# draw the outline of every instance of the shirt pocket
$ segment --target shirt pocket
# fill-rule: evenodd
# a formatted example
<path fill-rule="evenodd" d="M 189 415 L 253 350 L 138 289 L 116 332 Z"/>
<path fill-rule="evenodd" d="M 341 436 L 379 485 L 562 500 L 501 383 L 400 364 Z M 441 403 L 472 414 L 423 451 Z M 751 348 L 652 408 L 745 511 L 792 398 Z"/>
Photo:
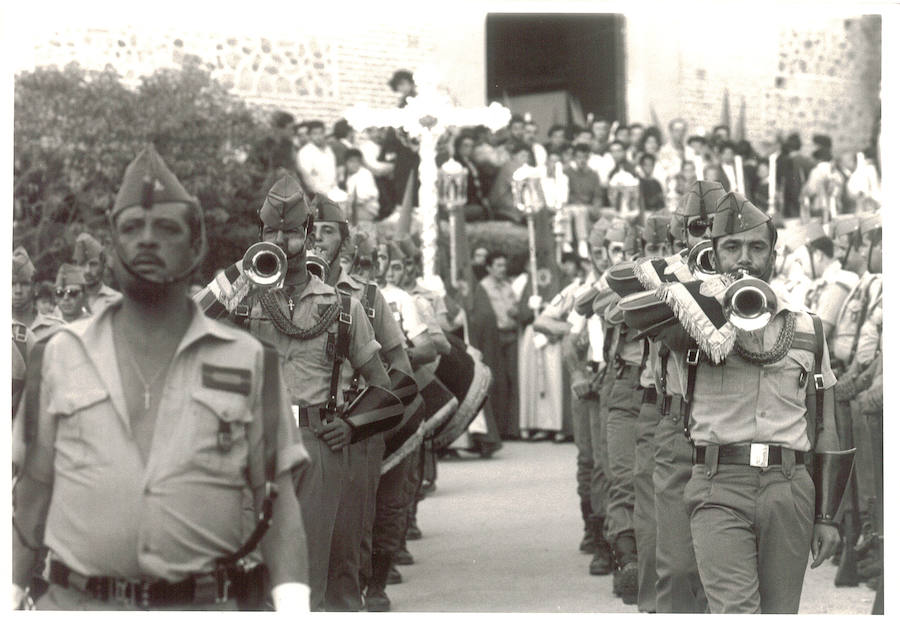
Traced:
<path fill-rule="evenodd" d="M 114 417 L 109 400 L 109 393 L 103 388 L 90 386 L 74 389 L 67 386 L 60 390 L 51 397 L 48 406 L 48 413 L 56 418 L 56 437 L 55 441 L 56 463 L 62 469 L 76 469 L 90 465 L 104 465 L 110 462 L 108 454 L 109 448 L 109 419 Z"/>
<path fill-rule="evenodd" d="M 246 475 L 249 454 L 248 435 L 249 424 L 252 420 L 247 397 L 231 392 L 202 388 L 191 392 L 191 414 L 194 422 L 191 463 L 209 474 L 209 479 L 227 486 L 240 487 L 246 484 Z"/>
<path fill-rule="evenodd" d="M 786 401 L 800 407 L 805 407 L 807 390 L 814 386 L 813 377 L 814 362 L 813 355 L 807 351 L 791 349 L 781 364 L 778 382 L 779 395 Z"/>

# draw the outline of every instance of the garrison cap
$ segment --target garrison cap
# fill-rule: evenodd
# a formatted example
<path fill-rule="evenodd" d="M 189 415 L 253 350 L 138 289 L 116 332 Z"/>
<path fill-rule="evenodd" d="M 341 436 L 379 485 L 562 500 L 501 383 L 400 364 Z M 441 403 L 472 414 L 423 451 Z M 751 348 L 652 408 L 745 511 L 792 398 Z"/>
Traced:
<path fill-rule="evenodd" d="M 771 221 L 770 217 L 755 206 L 741 194 L 736 192 L 730 192 L 721 197 L 716 206 L 716 210 L 711 233 L 711 239 L 719 238 L 727 234 L 735 234 L 745 232 Z"/>
<path fill-rule="evenodd" d="M 73 260 L 76 264 L 83 265 L 92 260 L 99 259 L 103 252 L 103 247 L 90 233 L 84 232 L 79 234 L 76 240 L 73 252 Z"/>
<path fill-rule="evenodd" d="M 852 234 L 859 230 L 860 222 L 859 218 L 854 215 L 839 215 L 830 222 L 829 232 L 832 239 L 836 240 L 843 236 Z"/>
<path fill-rule="evenodd" d="M 683 232 L 685 224 L 685 217 L 675 212 L 671 217 L 668 226 L 669 235 L 674 239 L 679 240 L 683 237 Z"/>
<path fill-rule="evenodd" d="M 819 222 L 815 221 L 807 224 L 804 236 L 804 243 L 808 245 L 818 240 L 825 239 L 829 239 L 822 225 Z"/>
<path fill-rule="evenodd" d="M 56 282 L 56 286 L 60 287 L 68 285 L 85 285 L 84 271 L 80 267 L 73 264 L 64 263 L 60 267 L 57 274 Z"/>
<path fill-rule="evenodd" d="M 699 180 L 692 183 L 690 187 L 683 197 L 676 213 L 685 217 L 698 216 L 706 217 L 711 213 L 717 212 L 717 207 L 720 200 L 726 193 L 721 183 Z"/>
<path fill-rule="evenodd" d="M 338 203 L 324 195 L 316 194 L 313 198 L 310 204 L 314 217 L 314 222 L 333 222 L 338 224 L 342 239 L 346 239 L 349 235 L 349 224 L 346 218 L 344 209 Z"/>
<path fill-rule="evenodd" d="M 406 258 L 412 259 L 416 259 L 421 253 L 419 249 L 415 244 L 410 237 L 405 235 L 394 240 L 396 245 L 401 248 Z"/>
<path fill-rule="evenodd" d="M 298 181 L 292 175 L 286 174 L 275 181 L 268 193 L 258 213 L 260 220 L 268 227 L 283 230 L 292 230 L 304 226 L 310 214 L 310 209 L 303 191 Z"/>
<path fill-rule="evenodd" d="M 605 240 L 611 242 L 617 242 L 625 244 L 628 243 L 629 228 L 627 223 L 623 220 L 616 220 L 610 225 L 605 234 Z"/>
<path fill-rule="evenodd" d="M 861 234 L 866 234 L 877 229 L 882 227 L 882 218 L 880 213 L 872 213 L 860 217 L 860 230 Z"/>
<path fill-rule="evenodd" d="M 602 248 L 606 237 L 606 232 L 611 225 L 611 221 L 604 217 L 602 217 L 596 221 L 592 227 L 588 237 L 588 242 L 592 248 Z"/>
<path fill-rule="evenodd" d="M 22 282 L 30 282 L 33 278 L 35 269 L 25 248 L 20 246 L 13 251 L 12 262 L 12 271 L 13 281 Z"/>
<path fill-rule="evenodd" d="M 179 202 L 199 209 L 200 205 L 196 198 L 188 193 L 157 152 L 153 144 L 148 144 L 127 167 L 112 210 L 113 215 L 126 208 L 140 206 L 149 209 L 155 204 Z"/>
<path fill-rule="evenodd" d="M 668 214 L 654 214 L 647 217 L 642 232 L 642 237 L 645 243 L 656 244 L 666 243 L 669 224 L 669 218 Z"/>

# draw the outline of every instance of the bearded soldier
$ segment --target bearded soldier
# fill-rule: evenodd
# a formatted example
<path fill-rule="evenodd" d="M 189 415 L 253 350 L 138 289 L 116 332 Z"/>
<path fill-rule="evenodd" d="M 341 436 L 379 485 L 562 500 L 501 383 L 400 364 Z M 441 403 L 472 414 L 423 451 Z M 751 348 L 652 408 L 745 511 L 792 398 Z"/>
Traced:
<path fill-rule="evenodd" d="M 292 419 L 275 354 L 247 333 L 208 319 L 187 296 L 187 283 L 207 250 L 202 211 L 150 145 L 129 166 L 109 217 L 115 245 L 114 271 L 124 294 L 94 315 L 62 327 L 46 343 L 36 376 L 29 378 L 16 426 L 27 451 L 14 495 L 13 582 L 20 587 L 27 585 L 42 544 L 50 550 L 45 573 L 51 587 L 37 602 L 38 609 L 234 609 L 265 596 L 263 573 L 243 570 L 240 561 L 260 541 L 276 610 L 309 610 L 303 530 L 293 483 L 309 459 Z M 260 518 L 256 528 L 246 529 L 242 515 L 248 490 Z"/>
<path fill-rule="evenodd" d="M 805 312 L 793 310 L 764 283 L 771 277 L 776 232 L 770 218 L 737 193 L 728 193 L 719 200 L 711 234 L 718 272 L 746 277 L 730 291 L 731 280 L 715 278 L 700 284 L 696 282 L 666 284 L 664 298 L 672 307 L 693 345 L 665 338 L 679 373 L 680 392 L 684 399 L 682 417 L 695 449 L 692 474 L 684 493 L 700 575 L 711 613 L 797 613 L 810 546 L 814 569 L 833 553 L 839 540 L 834 518 L 853 456 L 839 453 L 833 414 L 833 377 L 821 323 Z M 730 299 L 739 288 L 758 290 L 761 312 L 749 312 Z M 809 475 L 805 463 L 811 451 L 816 451 L 814 478 Z M 723 303 L 728 320 L 721 320 Z"/>

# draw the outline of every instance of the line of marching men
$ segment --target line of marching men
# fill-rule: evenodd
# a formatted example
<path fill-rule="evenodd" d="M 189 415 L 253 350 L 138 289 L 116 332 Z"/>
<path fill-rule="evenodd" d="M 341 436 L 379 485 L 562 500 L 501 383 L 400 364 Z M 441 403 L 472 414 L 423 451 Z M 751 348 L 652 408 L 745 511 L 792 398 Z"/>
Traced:
<path fill-rule="evenodd" d="M 27 370 L 14 421 L 14 607 L 37 601 L 37 609 L 258 609 L 332 611 L 389 611 L 386 588 L 394 562 L 410 560 L 405 538 L 414 537 L 416 502 L 437 473 L 433 453 L 463 435 L 483 404 L 492 374 L 452 330 L 442 296 L 419 285 L 419 253 L 408 239 L 378 243 L 373 233 L 351 229 L 341 208 L 323 197 L 307 198 L 291 174 L 278 176 L 258 211 L 260 241 L 189 300 L 186 288 L 206 249 L 202 210 L 150 145 L 129 166 L 109 218 L 114 244 L 113 269 L 124 293 L 85 318 L 61 327 L 45 341 L 21 348 Z"/>
<path fill-rule="evenodd" d="M 881 331 L 881 215 L 842 216 L 824 228 L 815 222 L 805 228 L 805 241 L 793 251 L 780 244 L 770 218 L 737 193 L 726 194 L 719 183 L 698 181 L 684 195 L 675 214 L 648 215 L 641 227 L 606 217 L 593 224 L 589 239 L 592 273 L 559 293 L 534 324 L 538 331 L 566 334 L 562 352 L 573 383 L 572 416 L 577 451 L 577 483 L 585 531 L 580 550 L 594 554 L 588 571 L 593 575 L 613 574 L 613 593 L 643 612 L 797 612 L 804 573 L 811 549 L 814 568 L 833 553 L 841 562 L 836 585 L 858 585 L 854 551 L 868 553 L 867 575 L 879 589 L 875 610 L 882 608 L 883 578 L 879 579 L 883 533 Z M 856 448 L 856 463 L 850 480 L 847 459 Z"/>

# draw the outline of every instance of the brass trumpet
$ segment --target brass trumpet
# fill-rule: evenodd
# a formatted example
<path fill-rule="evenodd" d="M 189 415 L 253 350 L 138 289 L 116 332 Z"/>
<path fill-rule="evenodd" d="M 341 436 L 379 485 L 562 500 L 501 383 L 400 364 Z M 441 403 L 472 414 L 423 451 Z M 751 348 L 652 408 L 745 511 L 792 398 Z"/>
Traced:
<path fill-rule="evenodd" d="M 267 242 L 259 242 L 249 247 L 244 256 L 242 263 L 245 274 L 251 283 L 258 287 L 269 288 L 278 288 L 282 286 L 287 272 L 287 259 L 283 250 L 277 245 Z"/>
<path fill-rule="evenodd" d="M 725 316 L 736 328 L 746 331 L 753 331 L 761 329 L 768 324 L 775 312 L 777 303 L 776 297 L 770 286 L 765 282 L 757 278 L 746 276 L 746 272 L 740 271 L 742 276 L 738 279 L 726 290 L 723 309 Z"/>
<path fill-rule="evenodd" d="M 708 240 L 703 240 L 691 248 L 687 260 L 688 267 L 696 280 L 705 280 L 711 277 L 717 273 L 712 241 Z"/>
<path fill-rule="evenodd" d="M 312 250 L 308 250 L 306 258 L 306 266 L 309 273 L 324 281 L 327 279 L 330 269 L 330 265 L 320 253 L 317 248 Z"/>

